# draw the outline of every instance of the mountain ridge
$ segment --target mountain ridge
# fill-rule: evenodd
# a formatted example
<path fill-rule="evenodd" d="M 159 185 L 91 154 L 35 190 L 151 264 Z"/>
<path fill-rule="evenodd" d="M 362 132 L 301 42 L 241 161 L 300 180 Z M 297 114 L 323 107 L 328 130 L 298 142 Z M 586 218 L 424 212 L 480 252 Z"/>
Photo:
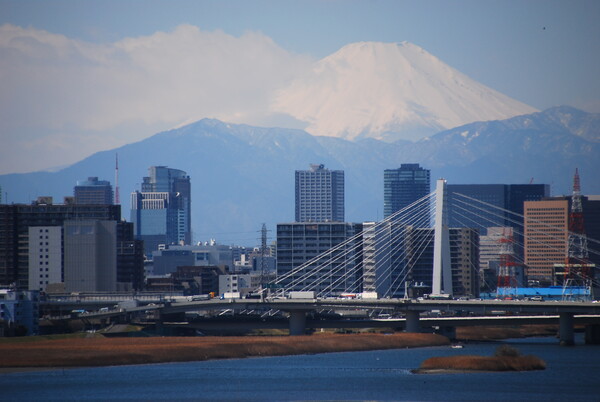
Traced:
<path fill-rule="evenodd" d="M 259 230 L 264 222 L 272 231 L 276 223 L 294 221 L 294 171 L 308 168 L 309 163 L 323 163 L 328 169 L 344 169 L 346 186 L 346 220 L 359 222 L 381 220 L 383 207 L 383 170 L 397 168 L 403 163 L 417 163 L 431 170 L 432 181 L 443 176 L 450 184 L 499 183 L 514 184 L 534 182 L 551 184 L 553 194 L 568 194 L 571 190 L 573 172 L 578 166 L 582 179 L 582 194 L 600 194 L 600 182 L 592 175 L 600 169 L 598 133 L 594 131 L 600 117 L 565 106 L 505 120 L 472 123 L 441 132 L 416 142 L 398 141 L 391 143 L 369 138 L 353 141 L 333 137 L 315 136 L 301 130 L 258 127 L 240 124 L 232 124 L 213 119 L 204 119 L 183 127 L 158 133 L 146 139 L 111 150 L 99 152 L 57 172 L 0 175 L 0 184 L 11 202 L 29 202 L 42 195 L 55 196 L 55 202 L 62 202 L 62 196 L 71 195 L 76 182 L 92 175 L 113 182 L 115 154 L 119 155 L 119 178 L 123 217 L 129 221 L 129 194 L 138 188 L 150 165 L 163 165 L 184 170 L 190 175 L 192 183 L 192 223 L 196 241 L 205 241 L 215 236 L 221 243 L 258 244 Z"/>

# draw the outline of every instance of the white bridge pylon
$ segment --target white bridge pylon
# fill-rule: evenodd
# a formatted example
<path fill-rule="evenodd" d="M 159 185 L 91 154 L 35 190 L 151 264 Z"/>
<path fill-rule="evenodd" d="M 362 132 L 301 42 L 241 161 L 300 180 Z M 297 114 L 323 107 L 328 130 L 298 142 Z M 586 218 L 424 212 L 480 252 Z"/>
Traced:
<path fill-rule="evenodd" d="M 401 293 L 399 289 L 404 286 L 406 295 L 406 284 L 411 282 L 415 263 L 430 245 L 434 252 L 430 274 L 431 294 L 453 296 L 453 290 L 450 247 L 448 206 L 449 196 L 446 189 L 446 181 L 442 179 L 437 181 L 436 190 L 378 222 L 369 222 L 361 232 L 355 234 L 341 243 L 286 272 L 281 273 L 271 283 L 269 288 L 281 288 L 284 293 L 291 290 L 304 291 L 315 291 L 319 297 L 327 297 L 345 292 L 377 292 L 382 298 Z M 432 214 L 435 218 L 433 228 L 430 219 Z M 423 275 L 425 271 L 418 271 L 418 275 Z"/>
<path fill-rule="evenodd" d="M 446 180 L 440 179 L 436 181 L 435 212 L 434 235 L 434 257 L 432 291 L 432 295 L 436 295 L 447 294 L 451 296 L 453 292 L 452 281 L 450 243 L 448 221 Z"/>

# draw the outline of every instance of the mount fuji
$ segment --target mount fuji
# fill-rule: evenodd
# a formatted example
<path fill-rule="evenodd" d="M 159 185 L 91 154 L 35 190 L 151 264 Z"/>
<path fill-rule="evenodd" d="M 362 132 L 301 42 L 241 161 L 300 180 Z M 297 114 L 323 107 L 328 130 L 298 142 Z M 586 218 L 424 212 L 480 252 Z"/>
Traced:
<path fill-rule="evenodd" d="M 351 44 L 315 63 L 312 69 L 278 92 L 271 107 L 276 112 L 289 115 L 308 125 L 305 130 L 313 135 L 337 137 L 352 140 L 371 138 L 387 141 L 393 141 L 401 139 L 414 141 L 441 131 L 477 121 L 501 120 L 519 115 L 534 113 L 536 109 L 506 96 L 477 82 L 448 65 L 418 46 L 407 42 L 397 43 L 361 42 Z"/>

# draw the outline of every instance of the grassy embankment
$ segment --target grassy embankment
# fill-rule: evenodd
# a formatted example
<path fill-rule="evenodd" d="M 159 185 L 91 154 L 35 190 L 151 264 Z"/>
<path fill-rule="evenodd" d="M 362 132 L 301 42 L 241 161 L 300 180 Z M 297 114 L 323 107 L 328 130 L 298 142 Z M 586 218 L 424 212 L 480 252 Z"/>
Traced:
<path fill-rule="evenodd" d="M 419 334 L 400 333 L 391 335 L 377 334 L 354 334 L 350 335 L 326 334 L 307 336 L 263 337 L 185 337 L 129 338 L 81 338 L 46 340 L 40 340 L 36 342 L 0 342 L 0 368 L 47 367 L 75 367 L 140 364 L 174 362 L 197 361 L 216 359 L 307 354 L 334 352 L 405 348 L 448 345 L 449 341 L 446 337 L 432 334 Z"/>
<path fill-rule="evenodd" d="M 519 371 L 542 370 L 546 369 L 546 363 L 541 359 L 535 356 L 529 355 L 524 356 L 519 354 L 518 350 L 506 345 L 498 347 L 495 355 L 490 357 L 486 356 L 478 356 L 468 355 L 441 357 L 433 357 L 426 360 L 421 364 L 420 368 L 413 372 L 419 373 L 455 372 L 476 371 Z"/>
<path fill-rule="evenodd" d="M 463 341 L 488 341 L 513 338 L 538 337 L 549 336 L 556 336 L 558 332 L 558 326 L 554 325 L 523 325 L 521 326 L 500 326 L 496 327 L 490 326 L 464 327 L 458 327 L 456 331 L 456 339 Z"/>

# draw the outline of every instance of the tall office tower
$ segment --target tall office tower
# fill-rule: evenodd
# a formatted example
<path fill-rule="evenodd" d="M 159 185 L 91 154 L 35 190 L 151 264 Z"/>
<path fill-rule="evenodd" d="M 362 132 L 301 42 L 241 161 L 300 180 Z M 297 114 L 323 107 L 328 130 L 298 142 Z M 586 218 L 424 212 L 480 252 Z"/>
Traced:
<path fill-rule="evenodd" d="M 470 227 L 478 229 L 482 232 L 489 227 L 509 226 L 514 228 L 517 224 L 522 227 L 522 219 L 514 214 L 523 215 L 523 202 L 528 201 L 538 201 L 549 196 L 550 188 L 548 184 L 531 184 L 517 185 L 495 184 L 448 184 L 447 188 L 449 196 L 449 226 L 454 227 Z"/>
<path fill-rule="evenodd" d="M 384 219 L 398 211 L 406 207 L 430 193 L 430 170 L 420 167 L 419 164 L 401 164 L 400 168 L 396 169 L 386 169 L 384 172 Z M 406 221 L 407 224 L 413 224 L 417 222 L 427 222 L 425 223 L 419 223 L 418 226 L 429 226 L 429 218 L 419 219 L 419 217 L 423 218 L 417 210 L 414 221 Z M 429 217 L 428 205 L 424 204 L 421 212 Z"/>
<path fill-rule="evenodd" d="M 117 225 L 117 291 L 121 291 L 142 290 L 145 286 L 144 279 L 144 246 L 143 241 L 135 239 L 134 232 L 134 226 L 132 222 L 119 221 Z"/>
<path fill-rule="evenodd" d="M 362 243 L 358 235 L 362 231 L 363 225 L 358 223 L 350 223 L 336 222 L 334 223 L 282 223 L 277 225 L 277 278 L 286 277 L 282 281 L 282 285 L 288 290 L 312 290 L 329 295 L 338 295 L 346 291 L 354 292 L 361 291 L 363 273 L 361 268 L 362 256 Z M 353 239 L 343 246 L 337 247 L 321 259 L 294 273 L 292 271 L 323 253 L 349 240 Z"/>
<path fill-rule="evenodd" d="M 449 228 L 449 234 L 451 257 L 453 295 L 462 296 L 479 296 L 479 274 L 478 270 L 479 248 L 479 236 L 476 230 L 469 228 Z M 404 245 L 406 256 L 406 261 L 403 276 L 413 284 L 420 284 L 430 289 L 433 284 L 432 280 L 433 270 L 434 246 L 433 247 L 434 230 L 430 228 L 409 228 L 404 240 Z"/>
<path fill-rule="evenodd" d="M 175 194 L 173 207 L 178 210 L 177 223 L 177 234 L 178 242 L 182 242 L 185 244 L 191 244 L 192 240 L 191 223 L 191 183 L 190 178 L 185 171 L 177 169 L 168 168 L 164 166 L 153 166 L 149 168 L 149 177 L 143 177 L 142 192 L 169 192 Z"/>
<path fill-rule="evenodd" d="M 74 199 L 76 204 L 113 205 L 113 191 L 110 182 L 101 180 L 99 182 L 98 177 L 90 177 L 86 180 L 77 181 L 77 184 L 74 188 Z"/>
<path fill-rule="evenodd" d="M 516 260 L 522 263 L 523 259 L 523 208 L 524 201 L 538 201 L 550 196 L 550 186 L 546 184 L 447 184 L 449 204 L 449 227 L 469 227 L 477 229 L 482 233 L 486 233 L 487 227 L 514 227 L 514 251 Z"/>
<path fill-rule="evenodd" d="M 190 177 L 182 170 L 168 168 L 164 166 L 151 166 L 149 170 L 149 177 L 144 177 L 140 192 L 135 190 L 131 196 L 131 220 L 134 224 L 136 238 L 144 241 L 144 247 L 147 255 L 151 255 L 153 251 L 157 250 L 159 244 L 190 244 L 192 240 L 191 227 L 191 188 Z"/>
<path fill-rule="evenodd" d="M 296 222 L 343 222 L 345 214 L 344 209 L 344 172 L 340 170 L 333 170 L 325 169 L 323 164 L 310 164 L 310 170 L 305 171 L 295 170 L 295 218 Z"/>
<path fill-rule="evenodd" d="M 430 193 L 430 170 L 420 167 L 419 164 L 401 164 L 400 168 L 396 169 L 386 169 L 384 172 L 384 219 L 396 212 L 409 205 Z"/>
<path fill-rule="evenodd" d="M 40 197 L 37 202 L 28 205 L 22 204 L 0 205 L 0 286 L 6 286 L 14 284 L 20 289 L 28 289 L 30 269 L 37 269 L 39 274 L 39 264 L 40 260 L 31 262 L 35 265 L 30 265 L 30 253 L 43 248 L 43 253 L 44 277 L 45 282 L 45 263 L 54 264 L 50 253 L 53 247 L 57 247 L 58 234 L 42 233 L 43 239 L 39 238 L 39 231 L 34 238 L 30 238 L 30 227 L 44 228 L 49 227 L 62 227 L 66 220 L 104 220 L 121 221 L 120 206 L 116 205 L 62 204 L 53 204 L 51 197 Z M 39 286 L 35 286 L 32 290 L 39 290 Z M 44 254 L 47 247 L 49 254 Z M 50 270 L 48 274 L 50 278 Z"/>
<path fill-rule="evenodd" d="M 525 202 L 524 207 L 525 222 L 524 227 L 524 254 L 528 281 L 546 286 L 554 284 L 554 264 L 564 264 L 567 257 L 568 245 L 568 221 L 569 209 L 568 200 L 564 200 L 553 200 L 531 201 Z"/>

